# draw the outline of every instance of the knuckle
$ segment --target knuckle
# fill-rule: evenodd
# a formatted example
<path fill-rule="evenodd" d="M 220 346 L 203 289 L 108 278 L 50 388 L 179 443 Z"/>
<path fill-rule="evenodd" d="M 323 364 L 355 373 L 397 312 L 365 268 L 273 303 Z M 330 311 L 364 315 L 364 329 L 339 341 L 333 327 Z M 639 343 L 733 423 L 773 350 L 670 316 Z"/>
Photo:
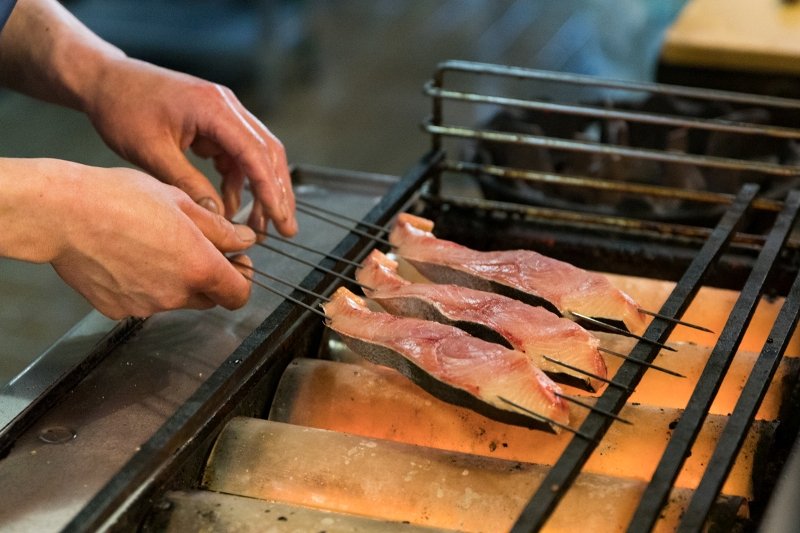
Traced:
<path fill-rule="evenodd" d="M 169 310 L 180 309 L 185 307 L 189 298 L 189 295 L 183 292 L 173 292 L 163 298 L 160 304 L 163 310 Z"/>
<path fill-rule="evenodd" d="M 228 300 L 224 306 L 226 309 L 233 310 L 238 309 L 244 306 L 249 300 L 250 292 L 249 284 L 245 284 L 241 289 L 235 291 L 231 291 Z"/>
<path fill-rule="evenodd" d="M 206 263 L 196 262 L 194 265 L 189 267 L 185 273 L 185 283 L 188 288 L 193 291 L 200 292 L 212 284 L 214 280 L 215 276 L 212 270 L 211 270 Z"/>

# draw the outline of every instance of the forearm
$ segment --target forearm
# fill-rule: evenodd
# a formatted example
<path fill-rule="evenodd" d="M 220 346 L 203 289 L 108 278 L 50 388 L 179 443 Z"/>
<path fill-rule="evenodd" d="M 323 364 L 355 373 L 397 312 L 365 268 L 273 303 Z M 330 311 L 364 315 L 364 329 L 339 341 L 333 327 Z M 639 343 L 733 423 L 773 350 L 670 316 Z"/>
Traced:
<path fill-rule="evenodd" d="M 97 37 L 55 0 L 19 0 L 0 36 L 0 84 L 40 99 L 84 111 L 103 76 L 104 71 L 110 62 L 125 57 L 121 51 Z"/>

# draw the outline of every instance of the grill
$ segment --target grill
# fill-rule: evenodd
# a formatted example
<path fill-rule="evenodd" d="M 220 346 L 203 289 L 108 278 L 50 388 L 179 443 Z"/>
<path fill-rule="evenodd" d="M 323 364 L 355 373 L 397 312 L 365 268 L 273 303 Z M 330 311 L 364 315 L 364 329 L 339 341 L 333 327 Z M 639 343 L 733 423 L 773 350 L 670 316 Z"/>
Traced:
<path fill-rule="evenodd" d="M 800 310 L 796 224 L 798 209 L 796 101 L 700 89 L 617 81 L 452 60 L 442 64 L 424 90 L 434 103 L 432 117 L 423 124 L 433 145 L 401 178 L 300 166 L 293 173 L 299 199 L 353 217 L 361 226 L 317 209 L 303 209 L 304 244 L 328 256 L 300 254 L 323 268 L 304 269 L 275 250 L 253 252 L 256 266 L 295 283 L 287 297 L 255 289 L 254 302 L 240 314 L 181 312 L 113 325 L 93 314 L 2 392 L 0 489 L 10 496 L 0 506 L 3 522 L 70 530 L 177 530 L 237 522 L 258 530 L 265 522 L 293 530 L 395 530 L 426 526 L 454 530 L 678 530 L 778 528 L 797 511 L 785 504 L 799 475 L 795 389 L 800 343 L 793 335 Z M 386 227 L 401 210 L 433 219 L 437 236 L 481 250 L 527 248 L 605 274 L 661 315 L 712 327 L 716 334 L 695 333 L 669 319 L 653 318 L 641 341 L 597 333 L 629 359 L 608 362 L 613 383 L 592 401 L 595 411 L 572 409 L 571 424 L 578 433 L 553 435 L 500 424 L 429 396 L 393 371 L 360 365 L 315 314 L 320 295 L 330 295 L 376 244 L 374 225 Z M 662 374 L 643 363 L 657 364 L 687 376 L 683 379 Z M 676 355 L 659 349 L 653 343 L 682 343 Z M 599 411 L 621 415 L 634 423 L 632 430 Z M 309 507 L 333 511 L 318 516 Z"/>

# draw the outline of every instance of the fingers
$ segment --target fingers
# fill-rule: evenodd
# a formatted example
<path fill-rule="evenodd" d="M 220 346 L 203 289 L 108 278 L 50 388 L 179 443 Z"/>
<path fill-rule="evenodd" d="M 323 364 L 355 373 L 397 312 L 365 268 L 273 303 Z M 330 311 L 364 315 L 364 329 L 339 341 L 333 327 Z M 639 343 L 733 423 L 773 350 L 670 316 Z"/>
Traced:
<path fill-rule="evenodd" d="M 193 221 L 208 240 L 220 251 L 224 253 L 241 251 L 251 246 L 256 241 L 256 235 L 251 228 L 244 225 L 231 223 L 221 215 L 214 213 L 188 201 L 181 204 L 181 208 Z"/>
<path fill-rule="evenodd" d="M 266 219 L 264 215 L 263 205 L 259 202 L 254 202 L 248 218 L 248 226 L 254 229 L 257 233 L 257 237 L 263 237 L 267 230 L 266 223 Z"/>
<path fill-rule="evenodd" d="M 153 174 L 161 180 L 182 190 L 194 201 L 213 213 L 225 214 L 224 202 L 214 187 L 209 181 L 197 168 L 192 165 L 179 148 L 167 143 L 160 147 L 150 151 L 141 165 L 149 172 Z"/>
<path fill-rule="evenodd" d="M 262 206 L 262 213 L 271 219 L 280 233 L 287 236 L 293 236 L 297 230 L 294 208 L 294 197 L 292 192 L 285 151 L 280 142 L 256 119 L 243 107 L 228 89 L 218 87 L 224 106 L 224 110 L 231 119 L 219 124 L 218 115 L 206 125 L 205 133 L 213 137 L 220 146 L 236 160 L 240 169 L 250 180 L 256 203 Z M 212 122 L 216 127 L 211 128 Z"/>
<path fill-rule="evenodd" d="M 286 202 L 291 213 L 295 214 L 295 199 L 285 150 L 282 144 L 263 123 L 240 103 L 238 103 L 242 114 L 251 126 L 261 134 L 262 138 L 270 141 L 275 147 L 273 162 L 273 169 L 275 177 L 279 180 L 279 184 L 284 202 Z M 296 232 L 296 219 L 295 224 L 294 232 Z"/>
<path fill-rule="evenodd" d="M 241 195 L 244 184 L 244 175 L 238 165 L 226 155 L 219 157 L 216 161 L 215 165 L 218 171 L 223 176 L 221 187 L 222 196 L 225 208 L 226 217 L 230 218 L 237 213 L 241 205 Z"/>
<path fill-rule="evenodd" d="M 231 258 L 232 272 L 235 272 L 231 278 L 227 276 L 216 285 L 208 290 L 201 296 L 209 301 L 222 306 L 230 310 L 237 309 L 245 305 L 249 298 L 251 290 L 253 271 L 248 267 L 252 267 L 252 261 L 245 255 L 240 254 Z"/>

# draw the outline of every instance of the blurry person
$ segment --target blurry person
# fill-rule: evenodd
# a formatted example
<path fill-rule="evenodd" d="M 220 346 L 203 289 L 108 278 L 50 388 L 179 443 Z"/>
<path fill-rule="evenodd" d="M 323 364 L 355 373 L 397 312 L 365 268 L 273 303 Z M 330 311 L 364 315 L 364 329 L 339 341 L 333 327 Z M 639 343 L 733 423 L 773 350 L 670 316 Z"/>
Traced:
<path fill-rule="evenodd" d="M 164 310 L 180 308 L 241 307 L 249 299 L 250 283 L 225 255 L 244 251 L 271 222 L 282 235 L 291 236 L 297 232 L 294 200 L 284 149 L 280 141 L 223 86 L 127 57 L 123 52 L 92 33 L 55 0 L 0 0 L 0 86 L 84 112 L 109 147 L 142 170 L 91 167 L 61 160 L 0 158 L 0 256 L 38 263 L 50 262 L 60 277 L 107 317 L 146 316 Z M 211 158 L 222 179 L 220 193 L 184 155 L 189 148 L 202 157 Z M 233 224 L 228 220 L 239 208 L 244 179 L 248 179 L 255 201 L 247 226 Z M 239 255 L 238 260 L 249 265 L 249 258 Z"/>

